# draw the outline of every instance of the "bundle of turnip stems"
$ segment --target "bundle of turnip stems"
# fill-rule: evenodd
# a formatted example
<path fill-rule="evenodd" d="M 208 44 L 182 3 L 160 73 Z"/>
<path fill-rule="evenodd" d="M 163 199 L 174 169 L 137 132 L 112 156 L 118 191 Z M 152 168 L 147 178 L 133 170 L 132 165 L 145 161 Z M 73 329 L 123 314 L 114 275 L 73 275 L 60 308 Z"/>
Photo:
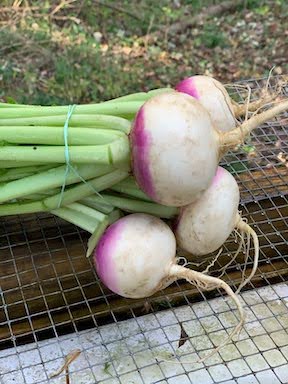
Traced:
<path fill-rule="evenodd" d="M 176 208 L 163 207 L 152 202 L 137 186 L 130 174 L 129 134 L 133 118 L 144 102 L 156 94 L 167 91 L 167 88 L 153 91 L 133 94 L 97 104 L 50 107 L 0 103 L 0 216 L 45 212 L 50 212 L 92 233 L 89 243 L 87 255 L 91 253 L 97 241 L 107 226 L 121 216 L 119 208 L 129 212 L 143 211 L 163 217 L 172 217 L 177 212 Z"/>

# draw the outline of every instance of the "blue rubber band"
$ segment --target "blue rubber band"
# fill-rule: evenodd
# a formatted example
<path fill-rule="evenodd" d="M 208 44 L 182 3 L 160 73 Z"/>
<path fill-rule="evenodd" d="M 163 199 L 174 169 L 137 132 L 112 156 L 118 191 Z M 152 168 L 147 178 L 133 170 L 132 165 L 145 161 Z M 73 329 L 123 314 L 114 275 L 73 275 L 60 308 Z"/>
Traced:
<path fill-rule="evenodd" d="M 64 176 L 64 180 L 62 185 L 57 208 L 60 208 L 62 203 L 64 193 L 66 185 L 67 176 L 68 176 L 70 170 L 78 177 L 79 177 L 81 181 L 89 186 L 97 195 L 102 197 L 104 199 L 102 195 L 89 183 L 81 176 L 78 172 L 70 163 L 70 156 L 69 152 L 68 135 L 69 121 L 71 117 L 76 106 L 75 104 L 73 105 L 69 105 L 67 114 L 63 129 L 64 140 L 65 150 L 65 159 L 66 167 Z"/>

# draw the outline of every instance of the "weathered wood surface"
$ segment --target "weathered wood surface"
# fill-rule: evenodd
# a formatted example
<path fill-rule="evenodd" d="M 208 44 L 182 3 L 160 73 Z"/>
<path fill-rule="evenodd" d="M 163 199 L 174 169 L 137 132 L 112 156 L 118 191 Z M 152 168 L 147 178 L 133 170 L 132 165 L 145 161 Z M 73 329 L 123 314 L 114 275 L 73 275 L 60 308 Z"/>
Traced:
<path fill-rule="evenodd" d="M 129 307 L 137 314 L 144 314 L 147 309 L 144 300 L 128 300 L 112 294 L 98 282 L 91 261 L 85 257 L 85 243 L 88 238 L 87 234 L 64 222 L 59 227 L 54 219 L 45 215 L 39 217 L 29 216 L 20 219 L 7 217 L 2 219 L 0 225 L 1 234 L 0 239 L 0 340 L 8 339 L 13 335 L 28 335 L 35 331 L 52 329 L 52 326 L 61 327 L 73 323 L 76 327 L 79 321 L 94 316 L 97 322 L 104 321 L 112 312 L 121 318 L 129 315 Z M 239 175 L 239 179 L 245 202 L 243 212 L 250 224 L 256 224 L 261 248 L 260 262 L 258 272 L 253 281 L 253 285 L 261 285 L 265 280 L 288 276 L 288 227 L 288 207 L 287 203 L 288 189 L 287 168 L 283 173 L 265 169 L 265 174 L 261 171 Z M 154 309 L 159 309 L 169 302 L 175 304 L 184 303 L 186 299 L 192 302 L 200 298 L 197 288 L 183 282 L 168 287 L 164 292 L 158 292 L 149 301 Z M 214 269 L 216 276 L 219 268 L 229 260 L 228 252 L 233 252 L 237 247 L 232 238 L 226 243 L 224 252 Z M 240 281 L 241 273 L 235 268 L 231 268 L 225 276 L 229 283 L 236 283 Z M 248 190 L 253 190 L 254 197 L 259 192 L 259 202 L 249 202 Z M 287 197 L 263 198 L 263 190 L 272 196 L 283 194 Z M 243 263 L 243 254 L 240 254 L 236 262 Z"/>

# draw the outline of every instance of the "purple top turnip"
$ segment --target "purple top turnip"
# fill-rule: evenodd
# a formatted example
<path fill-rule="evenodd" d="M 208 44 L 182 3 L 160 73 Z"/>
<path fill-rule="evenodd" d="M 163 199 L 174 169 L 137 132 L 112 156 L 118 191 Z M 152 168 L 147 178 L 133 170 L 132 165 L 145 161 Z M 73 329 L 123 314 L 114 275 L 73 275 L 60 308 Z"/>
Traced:
<path fill-rule="evenodd" d="M 243 104 L 239 104 L 232 99 L 223 85 L 213 77 L 201 75 L 195 75 L 180 81 L 175 88 L 178 92 L 182 92 L 191 96 L 198 100 L 205 108 L 209 112 L 215 128 L 221 131 L 229 131 L 235 128 L 237 118 L 245 115 L 249 112 L 254 112 L 275 100 L 277 93 L 269 94 L 268 89 L 264 90 L 260 98 L 251 102 L 249 99 Z M 247 91 L 250 89 L 247 83 Z"/>
<path fill-rule="evenodd" d="M 138 113 L 131 131 L 130 138 L 132 154 L 132 163 L 134 175 L 141 189 L 156 202 L 171 206 L 181 206 L 187 204 L 197 198 L 209 185 L 216 171 L 218 160 L 218 136 L 214 131 L 210 116 L 197 100 L 183 94 L 172 92 L 154 97 L 144 104 Z"/>
<path fill-rule="evenodd" d="M 195 201 L 210 185 L 216 172 L 219 160 L 227 151 L 240 143 L 255 127 L 288 108 L 288 100 L 266 111 L 253 117 L 238 127 L 226 132 L 222 132 L 216 129 L 209 113 L 198 100 L 186 94 L 176 91 L 158 95 L 145 102 L 138 112 L 130 133 L 130 140 L 133 172 L 136 180 L 141 189 L 153 200 L 163 205 L 179 207 L 187 205 Z"/>
<path fill-rule="evenodd" d="M 185 79 L 178 83 L 175 88 L 177 91 L 188 94 L 198 100 L 205 108 L 209 112 L 215 128 L 221 131 L 228 131 L 236 127 L 236 121 L 232 101 L 226 89 L 220 82 L 209 76 L 197 75 Z"/>
<path fill-rule="evenodd" d="M 162 220 L 151 215 L 135 213 L 120 219 L 110 226 L 101 237 L 94 252 L 94 260 L 98 276 L 109 289 L 122 296 L 130 298 L 142 298 L 150 296 L 179 279 L 185 279 L 192 284 L 196 285 L 199 289 L 209 290 L 222 287 L 234 301 L 240 313 L 240 321 L 222 345 L 226 344 L 228 340 L 241 329 L 244 319 L 243 309 L 238 297 L 224 281 L 184 267 L 177 264 L 176 251 L 176 241 L 172 231 Z"/>

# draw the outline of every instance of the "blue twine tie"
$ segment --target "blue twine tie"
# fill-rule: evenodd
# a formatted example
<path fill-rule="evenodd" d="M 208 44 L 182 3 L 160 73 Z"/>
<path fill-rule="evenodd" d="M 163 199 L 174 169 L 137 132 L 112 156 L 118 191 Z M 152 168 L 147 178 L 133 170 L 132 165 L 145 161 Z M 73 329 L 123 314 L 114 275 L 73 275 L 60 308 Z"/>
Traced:
<path fill-rule="evenodd" d="M 69 121 L 71 117 L 76 106 L 75 104 L 73 105 L 69 105 L 67 114 L 63 129 L 64 138 L 65 152 L 65 159 L 66 167 L 64 176 L 64 180 L 62 185 L 58 204 L 57 208 L 60 208 L 62 203 L 64 193 L 66 185 L 67 176 L 68 176 L 70 170 L 78 177 L 79 177 L 81 181 L 89 186 L 96 194 L 104 199 L 102 195 L 89 183 L 85 180 L 71 164 L 70 161 L 69 147 L 68 140 L 68 135 Z"/>

